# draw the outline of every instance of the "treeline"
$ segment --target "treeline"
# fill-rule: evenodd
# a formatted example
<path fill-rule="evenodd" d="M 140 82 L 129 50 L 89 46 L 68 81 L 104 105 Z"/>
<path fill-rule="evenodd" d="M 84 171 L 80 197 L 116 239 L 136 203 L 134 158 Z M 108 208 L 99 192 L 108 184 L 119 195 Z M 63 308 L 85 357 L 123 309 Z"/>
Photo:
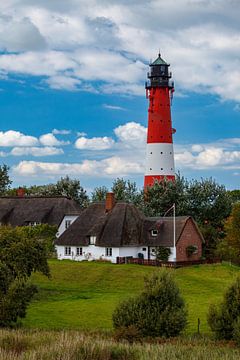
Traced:
<path fill-rule="evenodd" d="M 104 201 L 107 192 L 111 191 L 115 193 L 116 200 L 121 200 L 135 204 L 146 216 L 163 216 L 171 206 L 175 203 L 177 216 L 191 215 L 198 224 L 203 234 L 205 240 L 204 249 L 204 257 L 211 258 L 218 256 L 235 262 L 239 262 L 240 252 L 240 210 L 239 206 L 240 198 L 240 190 L 227 191 L 225 187 L 219 184 L 211 178 L 198 180 L 189 180 L 177 173 L 175 182 L 163 181 L 157 182 L 146 192 L 142 189 L 138 189 L 135 182 L 121 178 L 115 179 L 109 189 L 106 186 L 96 187 L 89 196 L 86 191 L 81 185 L 80 181 L 76 179 L 72 179 L 67 176 L 62 178 L 58 181 L 47 185 L 24 187 L 26 195 L 45 196 L 67 196 L 77 201 L 80 206 L 84 208 L 92 201 Z M 0 167 L 0 195 L 16 195 L 17 188 L 11 188 L 11 180 L 9 177 L 9 169 L 5 164 Z M 172 216 L 171 211 L 167 215 Z"/>

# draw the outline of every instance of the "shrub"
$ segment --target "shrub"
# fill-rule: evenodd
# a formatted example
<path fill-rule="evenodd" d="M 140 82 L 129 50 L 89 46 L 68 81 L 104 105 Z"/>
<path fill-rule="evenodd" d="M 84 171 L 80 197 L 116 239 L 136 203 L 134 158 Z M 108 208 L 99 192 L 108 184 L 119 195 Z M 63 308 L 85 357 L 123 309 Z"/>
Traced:
<path fill-rule="evenodd" d="M 155 252 L 156 260 L 167 262 L 169 258 L 170 254 L 171 256 L 171 252 L 170 248 L 162 246 L 160 246 L 155 248 Z"/>
<path fill-rule="evenodd" d="M 215 334 L 218 339 L 227 339 L 227 340 L 235 338 L 240 340 L 240 276 L 228 289 L 225 294 L 222 302 L 219 306 L 215 305 L 211 305 L 209 310 L 208 317 L 208 323 L 211 329 Z"/>
<path fill-rule="evenodd" d="M 119 327 L 119 328 L 115 330 L 114 337 L 115 340 L 118 341 L 125 340 L 130 343 L 136 342 L 137 341 L 141 342 L 142 340 L 142 336 L 138 329 L 133 325 L 128 326 L 130 327 Z"/>
<path fill-rule="evenodd" d="M 157 336 L 168 337 L 176 336 L 185 328 L 187 321 L 187 314 L 184 302 L 181 296 L 178 288 L 173 279 L 171 271 L 161 270 L 145 280 L 145 289 L 138 297 L 129 299 L 124 301 L 118 305 L 113 314 L 113 324 L 115 329 L 135 327 L 142 336 L 146 336 L 157 337 Z"/>

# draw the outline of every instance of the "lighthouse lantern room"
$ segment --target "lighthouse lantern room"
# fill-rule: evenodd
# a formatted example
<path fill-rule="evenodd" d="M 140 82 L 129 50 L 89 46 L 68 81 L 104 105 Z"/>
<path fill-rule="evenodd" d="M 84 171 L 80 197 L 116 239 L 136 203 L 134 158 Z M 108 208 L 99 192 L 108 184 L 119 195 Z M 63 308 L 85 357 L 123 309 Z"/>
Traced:
<path fill-rule="evenodd" d="M 150 64 L 150 70 L 148 74 L 148 80 L 146 83 L 146 95 L 149 100 L 148 119 L 147 145 L 146 168 L 144 186 L 146 188 L 153 185 L 155 180 L 160 181 L 165 178 L 172 181 L 175 179 L 174 158 L 172 135 L 176 130 L 172 128 L 171 113 L 171 102 L 174 89 L 174 84 L 171 78 L 171 74 L 169 71 L 169 65 L 162 59 L 160 53 L 157 59 Z"/>

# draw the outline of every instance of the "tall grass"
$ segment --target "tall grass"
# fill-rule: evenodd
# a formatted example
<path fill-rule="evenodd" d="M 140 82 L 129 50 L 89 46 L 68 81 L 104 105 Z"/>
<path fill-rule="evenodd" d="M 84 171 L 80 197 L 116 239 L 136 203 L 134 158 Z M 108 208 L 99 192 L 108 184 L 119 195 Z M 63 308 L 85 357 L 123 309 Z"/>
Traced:
<path fill-rule="evenodd" d="M 52 331 L 1 330 L 0 333 L 0 360 L 150 360 L 170 360 L 190 360 L 215 359 L 238 360 L 240 357 L 240 350 L 232 343 L 218 342 L 205 338 L 181 338 L 166 340 L 159 339 L 153 343 L 136 343 L 132 345 L 125 343 L 119 343 L 113 340 L 110 335 L 95 333 L 86 334 L 81 332 L 73 331 L 56 332 Z"/>

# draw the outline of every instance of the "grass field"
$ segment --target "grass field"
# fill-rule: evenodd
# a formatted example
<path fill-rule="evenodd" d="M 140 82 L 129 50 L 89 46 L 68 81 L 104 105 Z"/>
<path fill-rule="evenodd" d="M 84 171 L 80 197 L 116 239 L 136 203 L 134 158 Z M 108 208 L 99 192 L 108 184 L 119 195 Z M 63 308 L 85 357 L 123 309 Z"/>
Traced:
<path fill-rule="evenodd" d="M 51 260 L 50 265 L 52 277 L 50 280 L 39 274 L 34 274 L 31 281 L 39 286 L 39 292 L 29 307 L 26 318 L 23 322 L 24 327 L 28 328 L 51 329 L 112 330 L 111 314 L 119 301 L 139 293 L 143 287 L 144 277 L 157 270 L 156 268 L 138 265 L 114 265 L 109 263 L 93 262 L 79 262 Z M 200 318 L 201 324 L 200 331 L 207 334 L 209 330 L 206 321 L 206 316 L 210 302 L 220 301 L 224 291 L 240 272 L 236 266 L 218 265 L 203 265 L 173 270 L 178 284 L 188 307 L 189 315 L 189 322 L 186 333 L 191 334 L 197 331 L 197 319 Z"/>

